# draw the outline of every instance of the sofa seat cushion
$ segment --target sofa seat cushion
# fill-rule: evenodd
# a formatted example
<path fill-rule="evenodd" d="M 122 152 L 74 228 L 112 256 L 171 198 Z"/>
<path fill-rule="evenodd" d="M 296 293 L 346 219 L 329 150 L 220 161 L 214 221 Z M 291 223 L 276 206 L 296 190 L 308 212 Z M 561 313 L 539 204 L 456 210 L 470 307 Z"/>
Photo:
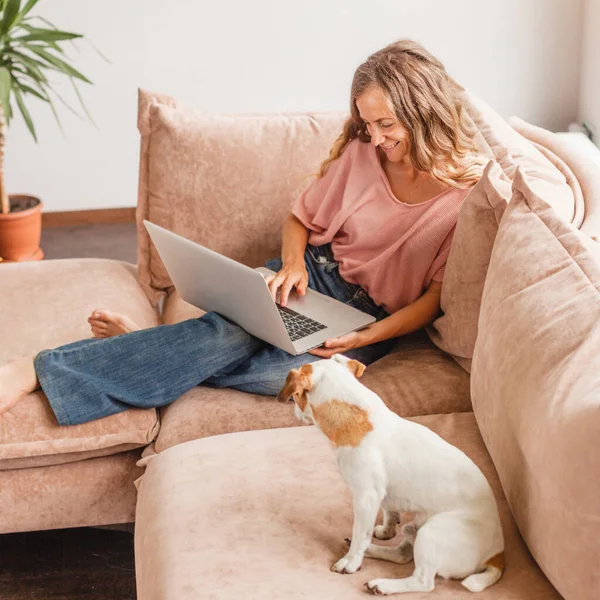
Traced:
<path fill-rule="evenodd" d="M 226 433 L 298 426 L 302 424 L 294 417 L 289 405 L 278 403 L 274 397 L 263 396 L 226 388 L 218 389 L 199 386 L 185 393 L 173 403 L 160 409 L 161 426 L 155 444 L 156 451 L 161 452 L 173 446 L 192 440 Z"/>
<path fill-rule="evenodd" d="M 360 571 L 353 575 L 332 574 L 328 569 L 345 551 L 344 539 L 352 534 L 352 510 L 350 493 L 340 476 L 328 441 L 315 427 L 228 434 L 194 441 L 174 447 L 163 453 L 146 458 L 147 468 L 140 482 L 136 515 L 135 547 L 138 600 L 261 599 L 274 598 L 324 600 L 365 599 L 364 582 L 377 577 L 405 577 L 412 573 L 414 566 L 366 559 Z M 497 498 L 506 541 L 506 571 L 499 582 L 476 596 L 482 600 L 548 600 L 560 598 L 532 559 L 518 532 L 502 493 L 498 479 L 480 436 L 472 412 L 415 418 L 467 453 L 480 467 L 490 482 Z M 473 595 L 457 582 L 436 579 L 436 593 L 414 593 L 409 598 L 473 599 Z"/>
<path fill-rule="evenodd" d="M 119 261 L 92 259 L 60 260 L 0 265 L 3 304 L 0 313 L 0 329 L 4 338 L 0 348 L 0 365 L 20 357 L 36 355 L 41 350 L 59 346 L 92 336 L 87 320 L 93 309 L 104 307 L 126 314 L 143 328 L 158 325 L 158 317 L 137 282 L 135 266 Z M 119 452 L 145 445 L 153 439 L 158 427 L 156 410 L 132 410 L 104 419 L 72 427 L 60 427 L 43 393 L 36 391 L 0 417 L 0 470 L 53 465 Z"/>
<path fill-rule="evenodd" d="M 400 338 L 391 353 L 369 366 L 362 377 L 362 382 L 382 397 L 390 409 L 403 416 L 471 410 L 469 374 L 448 355 L 434 346 L 423 331 Z M 180 443 L 199 438 L 226 433 L 251 430 L 297 426 L 301 425 L 287 404 L 278 403 L 274 397 L 260 396 L 229 389 L 216 389 L 200 386 L 189 391 L 172 404 L 161 409 L 161 426 L 156 443 L 156 448 L 158 452 Z"/>

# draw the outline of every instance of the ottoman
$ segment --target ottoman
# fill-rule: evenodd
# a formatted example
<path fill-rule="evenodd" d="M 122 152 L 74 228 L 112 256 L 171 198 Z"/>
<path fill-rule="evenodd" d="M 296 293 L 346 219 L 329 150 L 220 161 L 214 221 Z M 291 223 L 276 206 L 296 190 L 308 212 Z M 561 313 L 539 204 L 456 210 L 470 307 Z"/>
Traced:
<path fill-rule="evenodd" d="M 349 576 L 329 572 L 330 566 L 346 552 L 344 538 L 350 537 L 352 528 L 351 496 L 339 474 L 329 442 L 314 426 L 233 433 L 190 441 L 143 459 L 146 470 L 139 483 L 135 536 L 136 569 L 138 600 L 269 599 L 351 600 L 370 596 L 363 584 L 372 578 L 409 576 L 414 564 L 400 565 L 366 558 L 360 571 Z M 484 472 L 496 494 L 506 538 L 506 571 L 499 582 L 476 596 L 482 600 L 518 600 L 561 599 L 528 552 L 516 528 L 492 464 L 478 430 L 473 413 L 457 413 L 414 418 L 466 452 Z M 473 595 L 457 582 L 437 579 L 435 593 L 412 593 L 409 598 L 473 599 Z"/>

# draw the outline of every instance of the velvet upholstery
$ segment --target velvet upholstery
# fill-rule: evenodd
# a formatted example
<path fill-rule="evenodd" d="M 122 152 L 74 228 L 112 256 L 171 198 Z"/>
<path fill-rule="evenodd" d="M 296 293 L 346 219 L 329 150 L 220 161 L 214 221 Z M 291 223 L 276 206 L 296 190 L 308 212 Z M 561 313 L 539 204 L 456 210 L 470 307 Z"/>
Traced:
<path fill-rule="evenodd" d="M 538 142 L 531 140 L 534 146 L 561 172 L 573 195 L 574 209 L 573 216 L 570 223 L 575 227 L 580 228 L 583 223 L 585 215 L 585 202 L 580 182 L 576 177 L 571 168 L 561 157 L 557 155 L 551 150 Z"/>
<path fill-rule="evenodd" d="M 417 332 L 398 341 L 391 353 L 367 367 L 361 380 L 367 386 L 380 395 L 389 407 L 402 416 L 409 416 L 471 410 L 468 374 L 446 354 L 433 345 L 424 332 Z M 157 453 L 175 445 L 199 438 L 232 432 L 297 426 L 301 425 L 286 404 L 278 403 L 275 398 L 244 393 L 228 389 L 215 389 L 199 386 L 186 393 L 172 404 L 161 409 L 161 426 L 155 445 Z"/>
<path fill-rule="evenodd" d="M 455 234 L 447 265 L 442 289 L 441 302 L 442 314 L 427 330 L 428 335 L 439 348 L 452 355 L 455 359 L 466 371 L 470 372 L 473 351 L 478 330 L 478 322 L 481 298 L 497 229 L 511 194 L 511 183 L 496 162 L 490 161 L 486 167 L 481 178 L 476 184 L 463 204 L 458 220 Z"/>
<path fill-rule="evenodd" d="M 470 379 L 465 370 L 455 363 L 449 355 L 438 348 L 430 341 L 424 331 L 419 331 L 399 339 L 391 352 L 368 367 L 361 378 L 361 382 L 383 398 L 390 409 L 403 417 L 471 411 L 470 390 Z"/>
<path fill-rule="evenodd" d="M 575 203 L 572 191 L 566 180 L 565 175 L 531 142 L 517 131 L 489 105 L 473 94 L 467 93 L 463 95 L 464 107 L 488 145 L 495 160 L 500 166 L 504 174 L 512 182 L 518 168 L 529 177 L 537 192 L 544 195 L 563 219 L 568 222 L 572 222 L 576 213 Z"/>
<path fill-rule="evenodd" d="M 414 564 L 401 565 L 366 558 L 360 571 L 352 575 L 340 575 L 329 571 L 329 567 L 346 551 L 344 540 L 352 532 L 352 510 L 349 492 L 339 474 L 334 455 L 326 438 L 315 427 L 305 427 L 219 435 L 179 445 L 145 460 L 147 467 L 140 483 L 136 519 L 135 548 L 138 600 L 180 600 L 250 598 L 257 600 L 274 598 L 324 600 L 348 600 L 366 597 L 364 582 L 375 577 L 403 577 L 412 573 Z M 560 598 L 532 559 L 516 528 L 492 464 L 480 436 L 472 412 L 415 418 L 467 453 L 482 469 L 490 482 L 498 501 L 506 542 L 506 571 L 499 582 L 476 596 L 483 600 L 556 600 Z M 457 582 L 437 579 L 435 593 L 411 593 L 410 598 L 468 599 L 474 596 Z"/>
<path fill-rule="evenodd" d="M 267 259 L 279 256 L 282 224 L 296 195 L 305 188 L 327 155 L 332 144 L 341 131 L 344 115 L 337 113 L 222 116 L 206 114 L 196 110 L 184 108 L 172 99 L 140 89 L 138 125 L 142 137 L 137 217 L 138 225 L 140 282 L 154 305 L 172 284 L 142 224 L 142 220 L 146 219 L 251 266 L 261 266 Z"/>
<path fill-rule="evenodd" d="M 159 318 L 136 281 L 136 271 L 133 266 L 119 261 L 92 259 L 70 259 L 39 262 L 5 264 L 1 266 L 3 308 L 0 312 L 0 332 L 13 332 L 8 343 L 0 344 L 0 365 L 23 356 L 32 356 L 43 350 L 92 336 L 87 319 L 95 308 L 107 307 L 131 317 L 143 328 L 159 324 Z M 104 419 L 73 427 L 59 427 L 43 392 L 37 390 L 0 417 L 0 470 L 29 468 L 76 461 L 125 451 L 148 444 L 156 435 L 158 428 L 156 411 L 135 409 Z"/>
<path fill-rule="evenodd" d="M 133 483 L 144 471 L 136 464 L 140 458 L 141 449 L 131 451 L 64 464 L 0 471 L 0 534 L 18 532 L 76 527 L 129 523 L 134 522 L 137 491 Z"/>
<path fill-rule="evenodd" d="M 474 95 L 465 92 L 463 96 L 465 110 L 479 131 L 478 139 L 487 143 L 487 152 L 481 152 L 486 156 L 492 155 L 497 166 L 489 165 L 480 182 L 475 185 L 463 204 L 457 224 L 456 232 L 446 267 L 441 300 L 443 314 L 427 331 L 436 345 L 453 356 L 469 373 L 477 333 L 481 296 L 499 219 L 511 195 L 510 185 L 518 168 L 527 174 L 535 191 L 542 194 L 564 220 L 578 226 L 582 223 L 582 194 L 570 168 L 564 161 L 542 145 L 533 143 L 517 132 L 491 107 Z"/>
<path fill-rule="evenodd" d="M 582 213 L 581 224 L 573 223 L 585 233 L 600 240 L 600 170 L 595 162 L 580 151 L 580 149 L 568 140 L 558 137 L 555 133 L 528 123 L 516 117 L 510 117 L 509 122 L 520 134 L 550 151 L 562 160 L 572 172 L 580 187 L 584 206 L 577 212 Z"/>
<path fill-rule="evenodd" d="M 535 192 L 525 176 L 519 173 L 514 179 L 513 196 L 500 225 L 483 294 L 478 336 L 473 360 L 472 395 L 475 414 L 485 442 L 496 467 L 514 517 L 535 559 L 561 594 L 569 600 L 593 600 L 600 595 L 600 501 L 600 245 L 561 219 L 549 203 Z"/>

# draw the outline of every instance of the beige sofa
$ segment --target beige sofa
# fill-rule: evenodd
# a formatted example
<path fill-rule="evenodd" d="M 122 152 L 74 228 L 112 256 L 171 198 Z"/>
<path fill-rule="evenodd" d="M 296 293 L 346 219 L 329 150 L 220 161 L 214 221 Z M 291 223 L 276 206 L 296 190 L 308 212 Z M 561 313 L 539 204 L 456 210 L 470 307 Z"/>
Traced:
<path fill-rule="evenodd" d="M 596 435 L 600 400 L 597 320 L 600 316 L 600 255 L 593 237 L 600 233 L 600 172 L 557 136 L 517 120 L 507 123 L 479 99 L 465 93 L 465 109 L 477 127 L 480 151 L 492 161 L 464 204 L 445 277 L 442 301 L 444 313 L 429 330 L 399 339 L 393 352 L 368 368 L 362 379 L 400 415 L 417 419 L 466 451 L 483 468 L 497 495 L 507 538 L 507 571 L 502 581 L 479 596 L 486 598 L 594 598 L 600 595 L 597 484 L 600 461 Z M 84 425 L 59 428 L 41 392 L 34 393 L 0 420 L 0 532 L 135 522 L 139 599 L 261 597 L 347 598 L 361 593 L 357 578 L 329 574 L 327 567 L 340 552 L 351 525 L 348 497 L 327 451 L 312 428 L 287 429 L 298 424 L 289 406 L 264 397 L 199 386 L 162 410 L 134 410 Z M 2 266 L 1 362 L 89 336 L 86 319 L 92 309 L 102 305 L 127 314 L 143 326 L 171 323 L 202 314 L 178 297 L 140 222 L 146 218 L 255 267 L 278 253 L 282 222 L 292 199 L 306 185 L 340 129 L 342 114 L 214 117 L 183 107 L 169 97 L 141 91 L 139 106 L 141 145 L 138 211 L 139 267 L 108 260 L 64 260 Z M 361 572 L 400 576 L 404 568 L 368 560 Z M 449 598 L 468 595 L 456 582 L 440 583 Z"/>

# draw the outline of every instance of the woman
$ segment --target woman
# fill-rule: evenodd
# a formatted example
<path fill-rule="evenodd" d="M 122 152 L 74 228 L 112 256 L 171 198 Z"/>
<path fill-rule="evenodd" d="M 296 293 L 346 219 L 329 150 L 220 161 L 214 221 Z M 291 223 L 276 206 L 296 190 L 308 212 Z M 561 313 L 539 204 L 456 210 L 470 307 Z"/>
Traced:
<path fill-rule="evenodd" d="M 326 341 L 323 347 L 295 357 L 256 338 L 214 312 L 174 325 L 140 330 L 124 316 L 99 310 L 89 319 L 96 339 L 84 340 L 8 364 L 0 370 L 0 412 L 7 410 L 40 385 L 46 394 L 60 424 L 77 424 L 113 414 L 134 406 L 146 408 L 166 405 L 199 383 L 276 396 L 291 368 L 341 352 L 368 365 L 388 352 L 395 338 L 431 324 L 439 314 L 443 275 L 461 202 L 483 172 L 474 141 L 474 132 L 461 107 L 460 86 L 448 76 L 442 64 L 418 44 L 404 39 L 373 54 L 355 73 L 351 91 L 351 114 L 315 181 L 293 204 L 292 213 L 284 223 L 282 257 L 265 265 L 277 273 L 267 281 L 274 297 L 279 289 L 283 306 L 294 288 L 301 295 L 310 287 L 376 316 L 377 321 L 365 329 Z"/>

